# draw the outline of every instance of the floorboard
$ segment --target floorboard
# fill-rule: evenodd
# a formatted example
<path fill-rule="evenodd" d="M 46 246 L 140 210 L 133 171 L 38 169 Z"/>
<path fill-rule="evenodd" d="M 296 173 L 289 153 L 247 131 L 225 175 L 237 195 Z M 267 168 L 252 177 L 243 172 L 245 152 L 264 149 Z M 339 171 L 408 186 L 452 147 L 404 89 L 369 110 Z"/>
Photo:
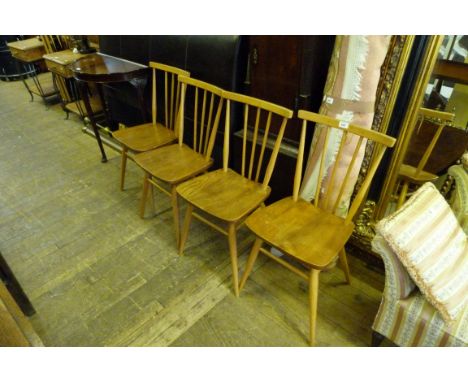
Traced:
<path fill-rule="evenodd" d="M 21 82 L 0 82 L 0 249 L 37 310 L 30 322 L 46 346 L 307 346 L 308 328 L 307 287 L 300 278 L 261 256 L 239 299 L 233 296 L 229 255 L 226 237 L 193 219 L 185 253 L 180 257 L 176 251 L 169 198 L 158 190 L 154 191 L 155 211 L 148 207 L 145 219 L 139 219 L 138 208 L 143 174 L 133 162 L 129 161 L 125 191 L 119 191 L 120 155 L 107 147 L 108 163 L 102 165 L 96 142 L 82 131 L 82 122 L 73 114 L 68 121 L 59 105 L 45 106 L 39 99 L 29 103 L 29 96 Z M 366 267 L 362 260 L 349 256 L 353 285 L 345 285 L 342 272 L 336 268 L 321 275 L 318 309 L 317 344 L 321 346 L 367 346 L 370 342 L 371 325 L 379 304 L 385 276 Z M 244 228 L 239 231 L 240 265 L 242 271 L 252 239 L 248 231 Z"/>

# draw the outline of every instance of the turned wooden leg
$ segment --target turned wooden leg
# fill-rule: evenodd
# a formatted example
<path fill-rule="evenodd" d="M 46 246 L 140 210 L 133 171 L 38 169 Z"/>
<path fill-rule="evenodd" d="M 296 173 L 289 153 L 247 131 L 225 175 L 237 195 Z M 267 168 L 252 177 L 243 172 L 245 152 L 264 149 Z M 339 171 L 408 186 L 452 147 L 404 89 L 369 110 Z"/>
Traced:
<path fill-rule="evenodd" d="M 122 192 L 124 189 L 125 177 L 126 169 L 127 157 L 127 153 L 128 149 L 125 147 L 124 146 L 122 150 L 121 163 L 121 169 L 120 188 Z"/>
<path fill-rule="evenodd" d="M 252 270 L 263 242 L 264 241 L 257 237 L 253 245 L 248 259 L 245 268 L 240 284 L 239 289 L 240 292 L 242 290 Z"/>
<path fill-rule="evenodd" d="M 177 248 L 180 248 L 180 232 L 179 211 L 178 196 L 177 194 L 175 185 L 173 185 L 171 189 L 171 197 L 173 213 L 174 225 L 176 238 L 176 242 Z"/>
<path fill-rule="evenodd" d="M 346 253 L 344 248 L 343 247 L 339 254 L 339 258 L 341 265 L 342 268 L 345 275 L 346 280 L 347 284 L 351 284 L 350 273 L 348 265 Z"/>
<path fill-rule="evenodd" d="M 309 338 L 310 346 L 315 346 L 316 332 L 317 307 L 318 297 L 319 275 L 320 271 L 315 269 L 311 269 L 309 281 L 309 297 L 310 317 Z"/>
<path fill-rule="evenodd" d="M 231 260 L 232 270 L 232 277 L 234 288 L 234 292 L 236 297 L 240 296 L 239 295 L 238 272 L 238 265 L 237 258 L 238 260 L 237 251 L 236 228 L 235 223 L 230 223 L 228 229 L 228 234 L 229 248 Z"/>
<path fill-rule="evenodd" d="M 148 189 L 150 185 L 149 181 L 149 177 L 150 177 L 149 173 L 145 171 L 143 182 L 143 189 L 140 204 L 140 218 L 144 218 L 145 213 L 145 209 L 148 192 Z"/>
<path fill-rule="evenodd" d="M 186 211 L 182 230 L 180 239 L 179 250 L 179 255 L 183 255 L 183 253 L 189 230 L 192 217 L 193 207 L 191 204 L 187 204 L 187 208 Z"/>
<path fill-rule="evenodd" d="M 385 337 L 381 334 L 375 331 L 372 331 L 372 337 L 371 346 L 373 347 L 377 347 L 381 344 Z"/>

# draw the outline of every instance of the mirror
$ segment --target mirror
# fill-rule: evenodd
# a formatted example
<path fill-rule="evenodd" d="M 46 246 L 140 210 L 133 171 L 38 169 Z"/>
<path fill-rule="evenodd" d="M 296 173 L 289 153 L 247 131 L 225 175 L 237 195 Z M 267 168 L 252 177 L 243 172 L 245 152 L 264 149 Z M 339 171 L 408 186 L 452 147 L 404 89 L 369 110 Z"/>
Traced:
<path fill-rule="evenodd" d="M 465 130 L 468 130 L 468 80 L 467 76 L 468 56 L 468 35 L 445 36 L 439 50 L 437 61 L 431 78 L 426 88 L 424 99 L 424 107 L 454 113 L 455 117 L 453 124 L 454 127 Z"/>
<path fill-rule="evenodd" d="M 393 110 L 393 104 L 384 97 L 379 96 L 383 104 L 391 104 L 386 110 L 391 110 L 392 118 L 396 115 L 397 123 L 391 127 L 398 140 L 390 155 L 389 162 L 379 190 L 378 200 L 367 200 L 356 220 L 356 227 L 351 240 L 354 245 L 368 253 L 372 253 L 371 242 L 375 234 L 375 223 L 396 209 L 403 184 L 399 175 L 404 165 L 411 165 L 417 169 L 422 159 L 426 162 L 422 169 L 435 175 L 433 180 L 441 189 L 446 177 L 447 169 L 457 161 L 468 147 L 468 54 L 468 36 L 441 36 L 420 36 L 412 50 L 411 44 L 407 44 L 408 54 L 411 48 L 412 64 L 407 66 L 408 60 L 399 59 L 401 65 L 393 69 L 398 73 L 410 73 L 406 80 L 411 83 L 403 93 L 403 99 L 406 91 L 410 91 L 402 108 Z M 444 122 L 440 135 L 431 149 L 431 140 L 436 136 L 440 122 Z M 381 123 L 382 115 L 377 112 L 374 121 L 383 126 L 388 126 L 388 122 Z M 408 197 L 419 184 L 408 186 Z M 383 81 L 383 88 L 395 88 Z M 389 61 L 393 62 L 396 56 L 393 52 Z M 430 155 L 423 156 L 429 147 Z M 421 119 L 427 119 L 422 126 Z M 386 132 L 385 128 L 378 131 Z"/>
<path fill-rule="evenodd" d="M 417 82 L 406 112 L 389 168 L 388 177 L 384 185 L 375 218 L 379 220 L 399 207 L 406 199 L 402 192 L 408 196 L 424 182 L 432 181 L 441 188 L 448 168 L 459 160 L 468 147 L 468 36 L 431 36 L 423 59 Z M 412 167 L 412 173 L 408 173 L 408 167 Z"/>

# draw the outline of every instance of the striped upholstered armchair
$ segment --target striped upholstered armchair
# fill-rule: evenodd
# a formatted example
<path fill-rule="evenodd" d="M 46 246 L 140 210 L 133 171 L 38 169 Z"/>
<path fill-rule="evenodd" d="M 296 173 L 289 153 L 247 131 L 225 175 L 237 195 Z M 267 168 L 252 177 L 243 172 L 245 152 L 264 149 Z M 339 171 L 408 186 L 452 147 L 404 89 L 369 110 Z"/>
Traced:
<path fill-rule="evenodd" d="M 382 256 L 385 266 L 385 287 L 381 303 L 373 325 L 372 346 L 378 346 L 385 337 L 398 346 L 468 346 L 468 311 L 466 302 L 467 288 L 468 246 L 466 236 L 448 205 L 432 184 L 427 183 L 416 192 L 401 209 L 377 224 L 377 234 L 372 242 L 373 250 Z M 429 281 L 436 279 L 444 279 L 439 286 L 439 290 L 449 287 L 454 291 L 458 300 L 455 305 L 453 301 L 446 305 L 452 308 L 457 304 L 457 313 L 452 320 L 447 321 L 446 312 L 433 300 L 434 296 L 445 296 L 448 290 L 429 291 L 420 283 L 425 274 L 415 274 L 414 264 L 406 262 L 410 256 L 432 272 Z M 452 266 L 446 267 L 444 261 L 454 257 L 458 260 Z M 413 280 L 418 280 L 419 288 Z M 434 276 L 434 272 L 440 272 Z M 454 279 L 458 280 L 455 285 Z"/>

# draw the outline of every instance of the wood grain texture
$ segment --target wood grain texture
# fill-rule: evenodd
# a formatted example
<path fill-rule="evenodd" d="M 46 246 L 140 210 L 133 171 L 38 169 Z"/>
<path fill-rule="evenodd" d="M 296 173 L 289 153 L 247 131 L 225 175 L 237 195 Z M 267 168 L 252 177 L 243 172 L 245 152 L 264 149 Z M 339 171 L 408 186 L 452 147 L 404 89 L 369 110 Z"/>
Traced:
<path fill-rule="evenodd" d="M 232 170 L 228 169 L 228 171 L 218 170 L 200 176 L 183 183 L 176 188 L 179 195 L 197 208 L 211 215 L 228 222 L 236 222 L 243 218 L 259 206 L 268 196 L 270 192 L 270 188 L 249 180 L 243 177 Z"/>
<path fill-rule="evenodd" d="M 350 236 L 354 227 L 354 223 L 345 223 L 344 219 L 324 211 L 301 199 L 296 202 L 291 198 L 286 198 L 264 208 L 260 208 L 247 218 L 246 226 L 254 232 L 261 239 L 288 254 L 318 269 L 323 269 L 333 261 Z"/>
<path fill-rule="evenodd" d="M 172 184 L 179 183 L 194 176 L 208 169 L 212 164 L 212 160 L 194 151 L 186 145 L 180 146 L 176 144 L 167 146 L 151 151 L 135 155 L 134 159 L 136 163 L 153 176 L 165 182 Z"/>
<path fill-rule="evenodd" d="M 113 133 L 113 137 L 119 142 L 131 150 L 138 152 L 142 152 L 154 149 L 161 146 L 169 144 L 175 141 L 177 138 L 174 132 L 158 122 L 155 126 L 151 123 L 140 125 L 133 127 L 119 130 Z"/>

